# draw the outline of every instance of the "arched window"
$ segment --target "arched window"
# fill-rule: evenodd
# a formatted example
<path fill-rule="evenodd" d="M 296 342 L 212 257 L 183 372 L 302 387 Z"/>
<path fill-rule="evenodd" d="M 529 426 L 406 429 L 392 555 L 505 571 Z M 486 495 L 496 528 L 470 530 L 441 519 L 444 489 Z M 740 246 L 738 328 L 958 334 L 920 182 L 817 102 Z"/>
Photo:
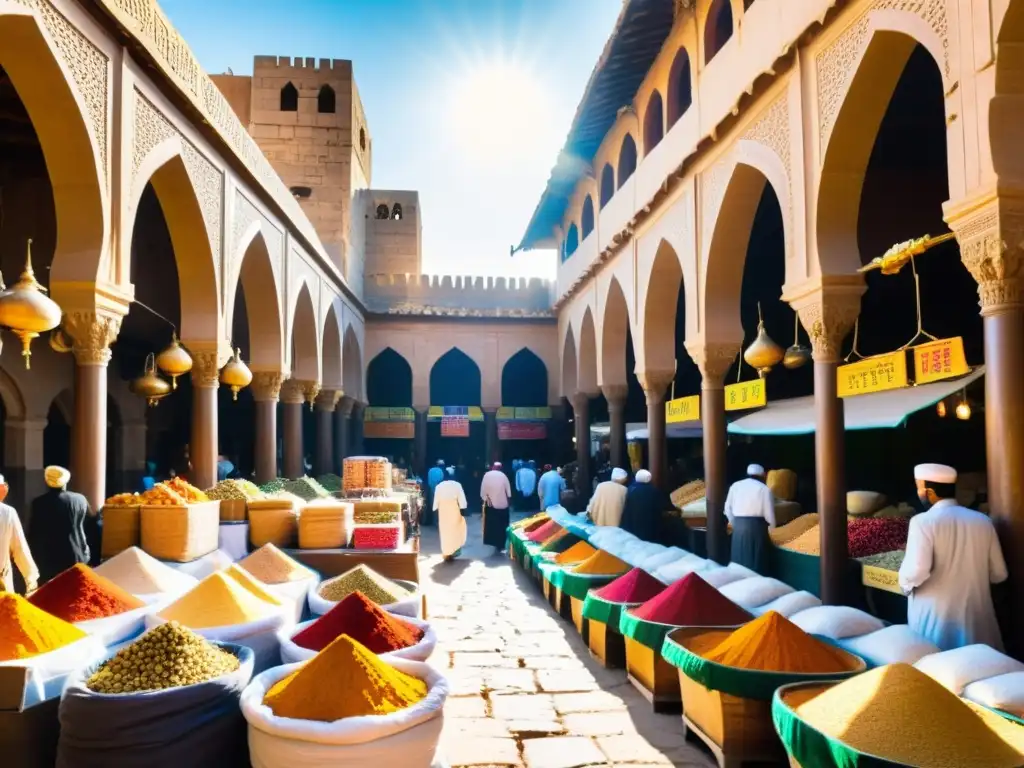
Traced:
<path fill-rule="evenodd" d="M 387 205 L 382 203 L 377 206 L 376 210 L 376 214 L 375 218 L 378 220 L 386 220 L 390 218 L 390 211 Z"/>
<path fill-rule="evenodd" d="M 664 119 L 663 102 L 660 92 L 655 90 L 650 97 L 644 117 L 644 140 L 645 156 L 649 154 L 664 136 Z"/>
<path fill-rule="evenodd" d="M 403 214 L 401 204 L 396 202 L 393 206 L 391 213 L 391 218 L 394 220 L 402 220 Z"/>
<path fill-rule="evenodd" d="M 366 150 L 366 138 L 365 129 L 362 127 L 360 127 L 359 134 L 359 139 L 360 149 L 364 151 Z"/>
<path fill-rule="evenodd" d="M 686 48 L 680 47 L 675 57 L 669 74 L 668 91 L 668 128 L 670 129 L 689 108 L 692 102 L 692 88 L 690 58 Z"/>
<path fill-rule="evenodd" d="M 289 81 L 280 91 L 280 111 L 287 112 L 296 112 L 298 108 L 298 89 Z"/>
<path fill-rule="evenodd" d="M 333 114 L 336 110 L 336 99 L 334 90 L 328 85 L 323 85 L 320 89 L 318 95 L 318 113 L 325 114 Z"/>
<path fill-rule="evenodd" d="M 733 18 L 730 0 L 713 0 L 705 22 L 704 40 L 705 56 L 705 64 L 709 63 L 731 37 L 733 32 Z"/>
<path fill-rule="evenodd" d="M 582 238 L 586 239 L 593 230 L 595 221 L 593 200 L 591 195 L 587 194 L 582 207 L 581 220 L 581 230 Z"/>
<path fill-rule="evenodd" d="M 577 249 L 579 244 L 579 236 L 577 227 L 574 222 L 569 228 L 564 244 L 562 259 L 563 262 L 572 256 Z"/>
<path fill-rule="evenodd" d="M 618 164 L 618 187 L 620 190 L 636 169 L 637 161 L 637 148 L 632 135 L 627 133 L 623 140 L 620 150 Z"/>
<path fill-rule="evenodd" d="M 601 174 L 600 191 L 600 197 L 599 202 L 602 209 L 610 200 L 614 194 L 615 186 L 614 170 L 609 162 L 604 167 Z"/>

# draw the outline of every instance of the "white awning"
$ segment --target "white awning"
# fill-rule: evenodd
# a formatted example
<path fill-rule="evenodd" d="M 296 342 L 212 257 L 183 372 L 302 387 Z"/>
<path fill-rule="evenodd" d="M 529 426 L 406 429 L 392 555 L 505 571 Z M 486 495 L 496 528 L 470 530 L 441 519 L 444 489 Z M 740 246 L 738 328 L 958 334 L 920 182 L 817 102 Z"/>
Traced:
<path fill-rule="evenodd" d="M 846 398 L 843 405 L 846 431 L 892 428 L 900 427 L 911 414 L 932 406 L 983 376 L 986 368 L 981 366 L 961 378 Z M 735 420 L 728 425 L 728 433 L 746 435 L 800 435 L 813 433 L 816 429 L 813 396 L 770 401 L 765 408 Z"/>
<path fill-rule="evenodd" d="M 686 422 L 666 424 L 666 435 L 667 439 L 701 438 L 703 433 L 701 420 L 692 420 Z M 647 440 L 649 436 L 646 423 L 627 424 L 627 441 Z"/>

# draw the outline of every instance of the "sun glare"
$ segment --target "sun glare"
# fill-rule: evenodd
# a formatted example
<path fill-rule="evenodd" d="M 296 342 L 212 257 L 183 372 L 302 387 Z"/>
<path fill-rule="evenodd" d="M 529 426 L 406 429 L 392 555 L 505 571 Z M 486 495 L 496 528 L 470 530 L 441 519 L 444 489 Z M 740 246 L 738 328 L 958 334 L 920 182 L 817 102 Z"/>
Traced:
<path fill-rule="evenodd" d="M 497 62 L 476 67 L 465 75 L 455 88 L 454 125 L 461 146 L 470 152 L 475 161 L 499 160 L 506 162 L 520 158 L 533 157 L 550 138 L 548 127 L 550 123 L 546 91 L 538 79 L 524 67 L 508 62 Z"/>

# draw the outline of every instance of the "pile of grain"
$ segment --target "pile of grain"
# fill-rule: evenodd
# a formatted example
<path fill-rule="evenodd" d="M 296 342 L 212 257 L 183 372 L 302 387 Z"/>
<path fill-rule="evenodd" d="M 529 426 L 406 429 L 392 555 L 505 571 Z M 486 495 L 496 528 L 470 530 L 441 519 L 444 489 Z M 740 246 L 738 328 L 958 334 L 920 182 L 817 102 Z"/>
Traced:
<path fill-rule="evenodd" d="M 121 552 L 97 567 L 94 571 L 133 595 L 144 595 L 162 593 L 178 593 L 195 586 L 197 580 L 160 562 L 137 547 L 132 547 Z"/>
<path fill-rule="evenodd" d="M 400 585 L 382 576 L 365 565 L 359 565 L 343 574 L 323 582 L 318 589 L 318 594 L 327 601 L 339 602 L 357 590 L 379 605 L 389 605 L 410 597 L 411 593 Z"/>
<path fill-rule="evenodd" d="M 816 528 L 818 524 L 818 513 L 809 513 L 798 517 L 786 524 L 775 528 L 770 531 L 770 536 L 773 543 L 777 546 L 782 546 L 793 540 L 812 528 Z"/>
<path fill-rule="evenodd" d="M 238 565 L 265 584 L 277 584 L 298 581 L 314 576 L 313 572 L 283 552 L 270 542 L 256 550 L 240 561 Z"/>
<path fill-rule="evenodd" d="M 266 618 L 280 611 L 280 607 L 261 599 L 234 578 L 222 572 L 216 572 L 199 582 L 194 588 L 161 611 L 156 615 L 168 621 L 175 621 L 194 629 L 228 626 L 247 623 Z"/>

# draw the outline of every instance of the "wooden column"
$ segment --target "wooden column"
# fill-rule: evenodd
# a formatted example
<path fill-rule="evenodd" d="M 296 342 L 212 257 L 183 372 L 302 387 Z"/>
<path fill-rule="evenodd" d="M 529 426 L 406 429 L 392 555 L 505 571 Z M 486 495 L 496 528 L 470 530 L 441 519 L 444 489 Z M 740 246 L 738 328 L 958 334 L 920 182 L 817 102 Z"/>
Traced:
<path fill-rule="evenodd" d="M 217 351 L 199 349 L 193 344 L 190 348 L 193 358 L 193 368 L 191 373 L 192 393 L 192 417 L 190 446 L 191 474 L 188 481 L 201 489 L 211 488 L 217 481 L 217 463 L 219 451 L 218 418 L 219 361 Z"/>
<path fill-rule="evenodd" d="M 592 481 L 590 446 L 589 394 L 584 392 L 575 392 L 572 397 L 572 403 L 574 414 L 574 427 L 576 442 L 575 449 L 577 466 L 576 487 L 580 502 L 585 506 L 590 497 L 592 490 Z"/>
<path fill-rule="evenodd" d="M 813 353 L 816 421 L 815 439 L 816 488 L 820 530 L 821 551 L 820 562 L 822 599 L 825 604 L 836 605 L 845 602 L 844 584 L 848 558 L 847 517 L 845 468 L 845 442 L 843 406 L 837 390 L 837 374 L 843 340 L 852 329 L 859 313 L 863 283 L 859 276 L 847 278 L 832 278 L 825 285 L 819 284 L 790 302 L 799 313 L 800 320 L 811 340 Z"/>
<path fill-rule="evenodd" d="M 647 404 L 648 444 L 648 468 L 652 476 L 652 483 L 668 492 L 667 460 L 666 418 L 665 411 L 666 392 L 675 375 L 674 371 L 649 371 L 636 374 L 644 390 Z"/>
<path fill-rule="evenodd" d="M 729 560 L 727 541 L 727 522 L 724 513 L 724 506 L 727 493 L 727 435 L 725 411 L 724 378 L 740 350 L 741 343 L 721 343 L 707 344 L 702 341 L 687 345 L 687 350 L 698 366 L 702 374 L 701 417 L 703 432 L 704 476 L 706 487 L 707 529 L 707 548 L 709 558 L 725 565 Z"/>
<path fill-rule="evenodd" d="M 263 485 L 278 476 L 277 455 L 277 409 L 285 374 L 278 372 L 254 372 L 251 386 L 255 403 L 255 443 L 254 458 L 256 477 L 256 483 Z"/>
<path fill-rule="evenodd" d="M 626 423 L 625 412 L 628 390 L 627 384 L 621 384 L 613 385 L 602 385 L 601 390 L 604 395 L 608 405 L 610 426 L 609 441 L 609 459 L 613 468 L 620 468 L 628 470 L 628 460 L 626 446 Z"/>
<path fill-rule="evenodd" d="M 333 432 L 335 408 L 342 394 L 342 390 L 322 389 L 315 400 L 315 407 L 317 414 L 317 443 L 314 461 L 314 475 L 320 476 L 334 471 L 334 436 Z"/>
<path fill-rule="evenodd" d="M 497 408 L 483 408 L 485 424 L 485 451 L 486 461 L 488 465 L 500 459 L 496 416 Z"/>
<path fill-rule="evenodd" d="M 283 476 L 292 479 L 300 477 L 304 474 L 303 463 L 303 446 L 302 411 L 305 401 L 302 382 L 292 379 L 284 382 L 281 392 L 283 431 L 283 465 L 282 472 Z"/>
<path fill-rule="evenodd" d="M 72 427 L 71 465 L 73 488 L 86 496 L 93 514 L 98 514 L 106 495 L 106 472 L 108 429 L 107 410 L 108 399 L 107 388 L 108 366 L 111 357 L 110 344 L 116 339 L 121 323 L 121 316 L 91 312 L 70 312 L 65 314 L 63 325 L 73 340 L 73 352 L 75 359 L 74 416 Z"/>
<path fill-rule="evenodd" d="M 350 419 L 354 402 L 353 398 L 343 395 L 339 401 L 335 411 L 336 447 L 337 445 L 336 465 L 342 468 L 344 459 L 349 456 L 350 434 Z M 342 473 L 339 468 L 339 475 Z"/>

